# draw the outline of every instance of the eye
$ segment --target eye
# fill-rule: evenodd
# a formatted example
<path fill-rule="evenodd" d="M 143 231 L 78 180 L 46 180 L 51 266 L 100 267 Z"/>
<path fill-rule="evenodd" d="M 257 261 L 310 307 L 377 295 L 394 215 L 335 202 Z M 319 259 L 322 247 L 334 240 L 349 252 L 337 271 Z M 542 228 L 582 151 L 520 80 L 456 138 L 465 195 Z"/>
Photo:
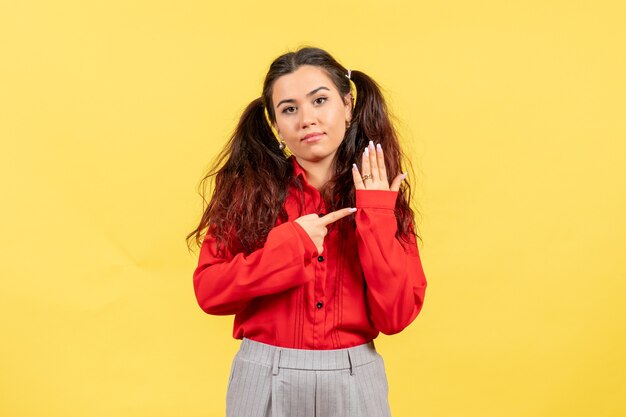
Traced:
<path fill-rule="evenodd" d="M 288 110 L 290 109 L 294 109 L 296 108 L 292 106 L 288 106 L 284 108 L 283 107 L 282 113 L 288 114 L 290 113 L 294 113 L 291 111 Z"/>
<path fill-rule="evenodd" d="M 321 104 L 327 100 L 329 98 L 323 96 L 316 98 L 314 101 L 319 104 Z M 318 100 L 322 100 L 321 102 Z"/>

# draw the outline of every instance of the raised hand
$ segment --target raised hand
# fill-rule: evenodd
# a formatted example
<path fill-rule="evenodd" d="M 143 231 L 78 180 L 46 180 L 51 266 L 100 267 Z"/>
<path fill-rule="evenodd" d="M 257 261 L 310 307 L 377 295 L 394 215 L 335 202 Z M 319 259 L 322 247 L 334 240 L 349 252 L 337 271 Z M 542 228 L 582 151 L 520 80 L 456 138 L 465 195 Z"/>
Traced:
<path fill-rule="evenodd" d="M 319 254 L 323 253 L 323 244 L 324 238 L 328 232 L 327 226 L 332 223 L 355 212 L 357 208 L 345 208 L 327 214 L 323 217 L 319 217 L 318 214 L 310 214 L 300 217 L 294 220 L 308 233 L 315 245 Z"/>
<path fill-rule="evenodd" d="M 361 175 L 356 164 L 353 164 L 352 173 L 356 190 L 382 190 L 399 191 L 401 182 L 406 178 L 407 172 L 395 176 L 390 186 L 388 182 L 383 152 L 380 144 L 374 145 L 371 140 L 365 149 L 362 158 L 362 167 L 363 175 Z"/>

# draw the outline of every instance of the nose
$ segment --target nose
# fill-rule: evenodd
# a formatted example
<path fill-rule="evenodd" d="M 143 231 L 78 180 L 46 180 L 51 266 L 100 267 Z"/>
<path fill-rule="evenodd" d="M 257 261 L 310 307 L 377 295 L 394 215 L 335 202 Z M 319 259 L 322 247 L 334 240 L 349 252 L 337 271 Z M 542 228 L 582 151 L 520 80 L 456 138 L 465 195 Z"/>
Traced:
<path fill-rule="evenodd" d="M 316 110 L 310 106 L 305 105 L 301 107 L 300 115 L 301 121 L 301 125 L 303 128 L 308 126 L 312 124 L 316 124 Z"/>

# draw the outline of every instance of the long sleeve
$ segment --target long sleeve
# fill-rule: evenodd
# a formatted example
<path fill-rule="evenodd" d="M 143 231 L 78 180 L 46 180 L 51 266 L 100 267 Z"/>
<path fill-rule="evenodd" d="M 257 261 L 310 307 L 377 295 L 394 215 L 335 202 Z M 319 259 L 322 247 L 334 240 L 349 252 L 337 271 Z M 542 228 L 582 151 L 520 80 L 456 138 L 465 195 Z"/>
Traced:
<path fill-rule="evenodd" d="M 397 225 L 394 209 L 398 192 L 383 190 L 356 190 L 356 203 L 357 211 L 355 215 L 358 252 L 367 287 L 366 294 L 372 324 L 383 333 L 389 335 L 400 332 L 416 318 L 422 308 L 426 286 L 426 280 L 414 236 L 410 234 L 411 242 L 405 249 L 395 236 Z"/>
<path fill-rule="evenodd" d="M 277 293 L 305 283 L 314 278 L 311 268 L 306 268 L 317 254 L 317 250 L 313 242 L 300 225 L 290 220 L 277 226 L 270 231 L 263 247 L 245 256 L 242 252 L 224 259 L 216 256 L 216 239 L 207 233 L 201 248 L 197 267 L 193 275 L 195 295 L 199 305 L 207 314 L 222 315 L 235 314 L 242 310 L 250 300 L 256 297 Z"/>

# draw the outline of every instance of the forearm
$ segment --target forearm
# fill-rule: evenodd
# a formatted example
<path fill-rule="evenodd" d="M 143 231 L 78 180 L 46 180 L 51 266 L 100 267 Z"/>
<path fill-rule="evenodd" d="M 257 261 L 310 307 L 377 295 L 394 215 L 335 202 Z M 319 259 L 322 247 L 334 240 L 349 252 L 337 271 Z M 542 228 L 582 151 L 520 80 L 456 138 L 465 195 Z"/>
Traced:
<path fill-rule="evenodd" d="M 301 227 L 294 222 L 286 222 L 271 230 L 263 247 L 247 255 L 239 253 L 228 259 L 218 258 L 215 253 L 215 239 L 209 235 L 204 241 L 200 253 L 198 265 L 193 274 L 195 294 L 200 307 L 209 314 L 224 315 L 238 313 L 252 298 L 280 292 L 305 283 L 314 277 L 307 266 L 311 263 L 316 250 L 314 244 Z"/>
<path fill-rule="evenodd" d="M 394 211 L 397 192 L 378 190 L 364 190 L 357 193 L 356 233 L 359 257 L 367 286 L 366 295 L 370 313 L 370 318 L 375 327 L 385 334 L 393 334 L 399 332 L 411 323 L 422 309 L 426 285 L 426 281 L 414 235 L 410 235 L 409 242 L 400 242 L 396 237 L 397 223 Z"/>

